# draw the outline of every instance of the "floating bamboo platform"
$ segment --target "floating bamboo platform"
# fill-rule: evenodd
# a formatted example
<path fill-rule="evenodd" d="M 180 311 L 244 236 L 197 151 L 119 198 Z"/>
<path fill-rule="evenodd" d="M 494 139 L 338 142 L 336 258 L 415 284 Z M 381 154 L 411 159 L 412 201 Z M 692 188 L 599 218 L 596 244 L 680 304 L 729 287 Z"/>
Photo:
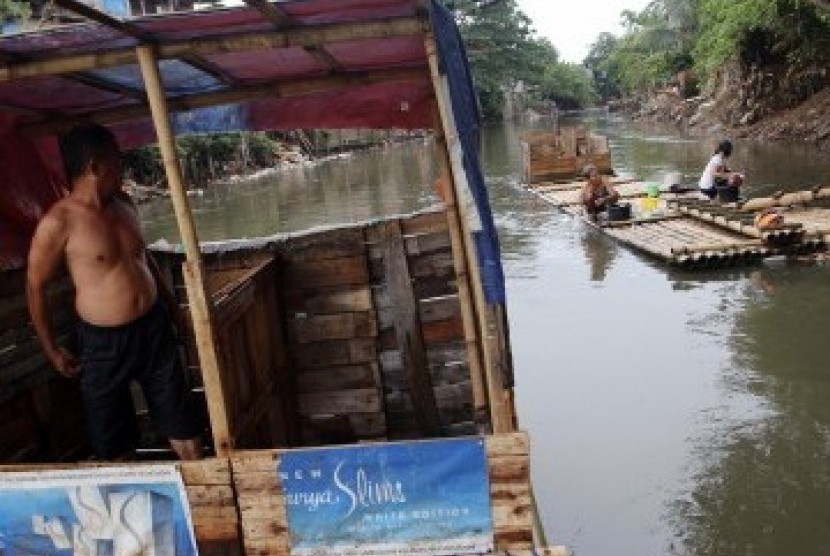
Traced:
<path fill-rule="evenodd" d="M 772 255 L 804 255 L 823 251 L 830 240 L 830 208 L 809 205 L 783 206 L 773 199 L 757 199 L 744 204 L 763 208 L 776 207 L 784 214 L 785 224 L 777 229 L 761 230 L 754 225 L 755 213 L 736 204 L 722 205 L 702 198 L 695 192 L 661 192 L 656 202 L 659 209 L 646 212 L 638 212 L 638 200 L 646 198 L 646 183 L 635 179 L 611 178 L 609 182 L 614 185 L 622 200 L 632 203 L 633 219 L 618 222 L 592 221 L 585 218 L 580 196 L 583 181 L 535 183 L 527 186 L 528 190 L 570 215 L 584 219 L 586 223 L 615 239 L 621 243 L 670 265 L 690 269 L 744 266 L 755 264 Z M 816 202 L 823 197 L 814 190 L 787 194 L 787 198 L 803 203 Z"/>

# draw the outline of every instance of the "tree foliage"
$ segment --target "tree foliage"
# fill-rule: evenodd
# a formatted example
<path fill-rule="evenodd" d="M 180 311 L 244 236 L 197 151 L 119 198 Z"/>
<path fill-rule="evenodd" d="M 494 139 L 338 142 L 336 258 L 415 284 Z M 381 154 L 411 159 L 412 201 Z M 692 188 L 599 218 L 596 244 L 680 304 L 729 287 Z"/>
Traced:
<path fill-rule="evenodd" d="M 214 179 L 256 168 L 263 168 L 273 166 L 275 152 L 278 148 L 278 142 L 266 134 L 245 132 L 202 135 L 191 135 L 182 137 L 177 140 L 177 153 L 182 165 L 185 181 L 190 185 L 203 186 Z M 132 179 L 141 184 L 148 185 L 157 185 L 165 180 L 158 145 L 150 145 L 125 152 L 125 166 Z"/>
<path fill-rule="evenodd" d="M 652 0 L 642 11 L 625 11 L 621 15 L 626 32 L 620 37 L 605 33 L 597 38 L 585 63 L 594 73 L 595 83 L 603 98 L 609 98 L 620 92 L 628 93 L 666 84 L 677 72 L 693 68 L 704 78 L 729 61 L 735 60 L 747 68 L 783 64 L 791 66 L 820 65 L 830 59 L 830 1 L 821 0 Z"/>
<path fill-rule="evenodd" d="M 559 61 L 559 55 L 555 48 L 548 40 L 537 37 L 531 25 L 531 21 L 517 6 L 515 0 L 458 0 L 450 5 L 453 11 L 465 42 L 483 114 L 487 117 L 495 117 L 501 114 L 505 93 L 514 90 L 520 82 L 536 99 L 574 99 L 578 104 L 589 102 L 593 96 L 591 88 L 581 74 Z"/>
<path fill-rule="evenodd" d="M 14 0 L 0 0 L 0 25 L 6 22 L 29 17 L 30 13 L 29 3 L 24 1 Z"/>

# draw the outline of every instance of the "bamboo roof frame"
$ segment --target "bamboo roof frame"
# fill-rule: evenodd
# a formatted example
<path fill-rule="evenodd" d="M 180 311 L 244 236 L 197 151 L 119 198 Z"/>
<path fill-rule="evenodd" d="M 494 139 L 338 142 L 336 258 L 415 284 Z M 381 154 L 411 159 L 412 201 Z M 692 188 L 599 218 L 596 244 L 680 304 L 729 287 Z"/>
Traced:
<path fill-rule="evenodd" d="M 235 36 L 210 36 L 166 42 L 155 46 L 156 56 L 158 60 L 181 58 L 191 55 L 226 54 L 278 48 L 299 47 L 318 47 L 326 44 L 364 39 L 387 38 L 402 36 L 422 36 L 426 22 L 421 17 L 395 17 L 365 22 L 310 25 L 303 28 L 248 33 Z M 0 82 L 30 77 L 62 75 L 78 72 L 134 64 L 138 62 L 135 48 L 131 46 L 110 49 L 99 52 L 67 55 L 58 55 L 38 60 L 5 62 L 0 68 Z"/>

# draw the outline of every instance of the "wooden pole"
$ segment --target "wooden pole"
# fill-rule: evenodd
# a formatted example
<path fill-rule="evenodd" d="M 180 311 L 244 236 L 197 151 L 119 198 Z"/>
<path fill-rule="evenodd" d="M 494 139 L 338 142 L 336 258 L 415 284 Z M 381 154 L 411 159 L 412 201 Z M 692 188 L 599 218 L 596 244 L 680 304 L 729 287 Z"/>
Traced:
<path fill-rule="evenodd" d="M 204 270 L 192 215 L 187 199 L 176 149 L 157 61 L 152 46 L 138 46 L 137 55 L 146 89 L 177 221 L 186 257 L 183 270 L 196 340 L 214 443 L 217 456 L 226 456 L 233 448 L 233 444 L 214 334 L 210 302 L 205 287 Z"/>
<path fill-rule="evenodd" d="M 445 204 L 451 242 L 453 261 L 461 310 L 465 344 L 470 370 L 471 383 L 474 401 L 476 423 L 479 424 L 483 421 L 491 421 L 488 414 L 488 402 L 476 323 L 476 318 L 471 289 L 468 268 L 468 262 L 464 255 L 465 251 L 463 233 L 454 190 L 452 184 L 452 179 L 443 136 L 439 135 L 436 139 L 436 150 L 439 154 L 440 175 L 439 182 L 441 189 L 440 193 Z"/>
<path fill-rule="evenodd" d="M 487 388 L 493 433 L 513 432 L 513 411 L 508 405 L 509 393 L 505 390 L 502 369 L 496 367 L 495 363 L 498 359 L 498 340 L 492 312 L 488 307 L 484 297 L 476 254 L 469 225 L 465 203 L 459 194 L 461 190 L 459 183 L 463 178 L 463 168 L 457 167 L 451 154 L 452 149 L 458 148 L 458 136 L 449 102 L 449 95 L 438 67 L 436 44 L 432 35 L 428 33 L 425 39 L 425 46 L 430 67 L 430 71 L 440 119 L 440 130 L 443 137 L 445 162 L 450 169 L 456 210 L 461 225 L 464 251 L 476 310 L 484 362 L 484 375 Z"/>

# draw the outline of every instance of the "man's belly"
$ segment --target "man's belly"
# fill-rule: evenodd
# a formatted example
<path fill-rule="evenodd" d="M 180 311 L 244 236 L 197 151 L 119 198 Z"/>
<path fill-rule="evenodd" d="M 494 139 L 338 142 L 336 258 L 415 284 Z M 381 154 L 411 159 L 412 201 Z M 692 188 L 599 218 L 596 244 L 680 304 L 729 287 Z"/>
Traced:
<path fill-rule="evenodd" d="M 157 298 L 157 290 L 152 278 L 148 279 L 144 276 L 116 276 L 107 277 L 97 283 L 93 280 L 86 281 L 80 280 L 75 281 L 76 294 L 75 301 L 76 310 L 80 318 L 90 324 L 101 326 L 117 326 L 130 323 L 145 314 L 151 309 Z"/>

